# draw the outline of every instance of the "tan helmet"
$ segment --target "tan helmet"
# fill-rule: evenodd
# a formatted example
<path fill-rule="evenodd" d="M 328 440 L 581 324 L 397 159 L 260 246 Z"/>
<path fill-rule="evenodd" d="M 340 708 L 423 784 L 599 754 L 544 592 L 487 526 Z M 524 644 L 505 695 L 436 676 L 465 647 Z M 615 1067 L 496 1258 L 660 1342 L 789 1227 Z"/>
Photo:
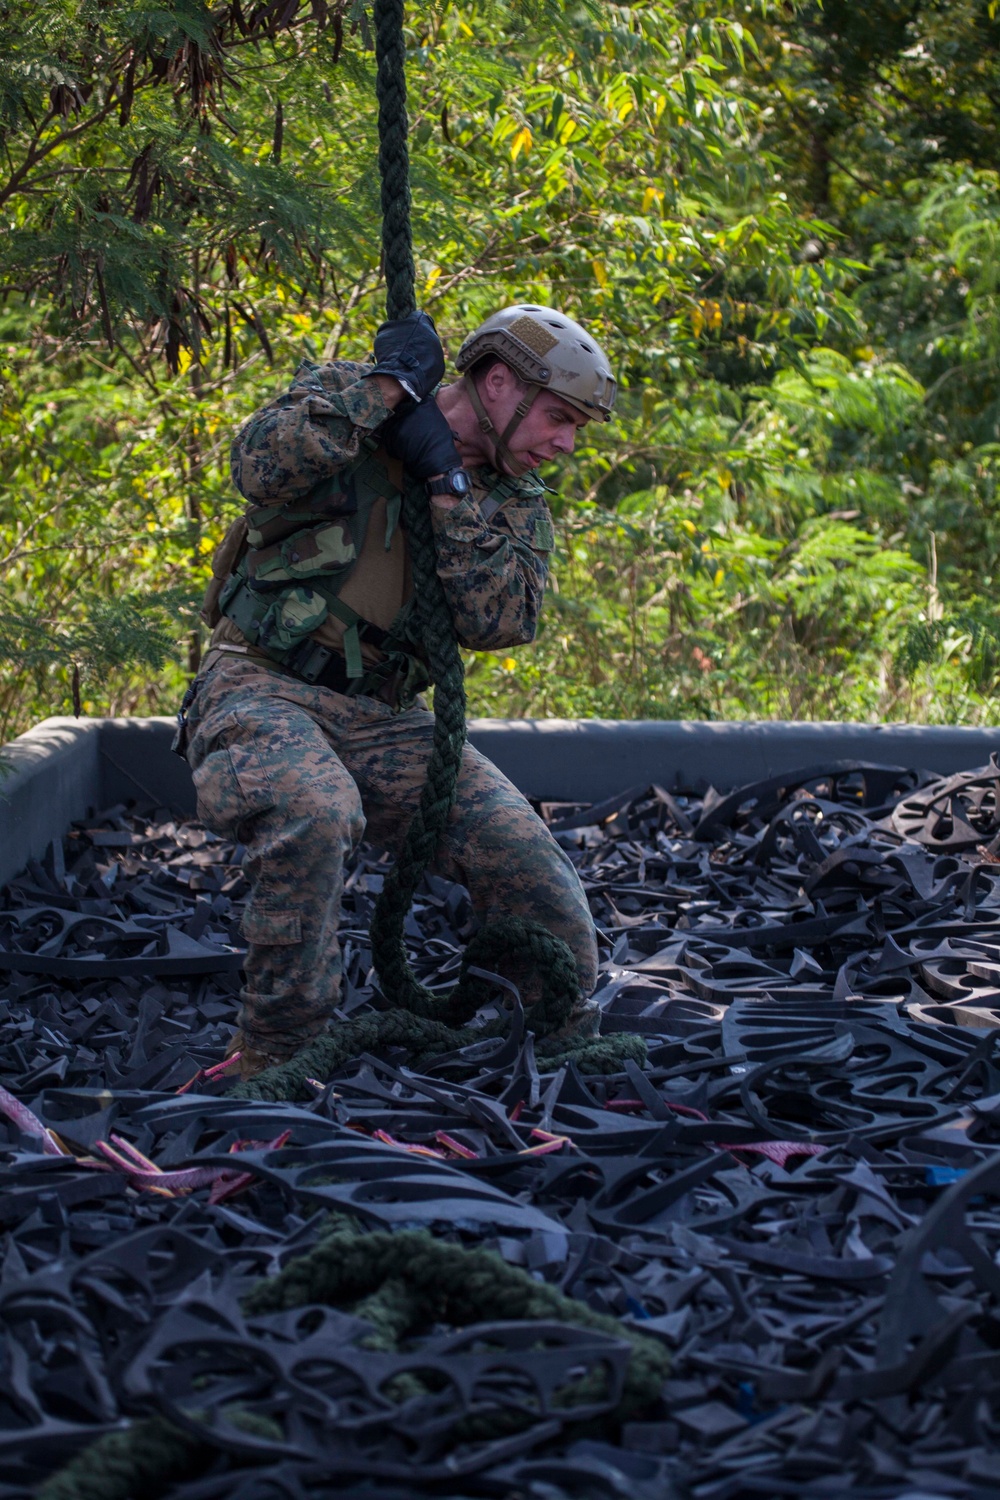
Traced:
<path fill-rule="evenodd" d="M 517 304 L 493 314 L 465 339 L 456 358 L 457 369 L 465 374 L 486 356 L 498 356 L 525 384 L 525 392 L 503 434 L 497 432 L 472 381 L 467 382 L 467 392 L 482 432 L 493 442 L 497 456 L 515 476 L 523 474 L 530 468 L 515 457 L 508 444 L 542 388 L 558 395 L 588 417 L 609 421 L 615 401 L 616 383 L 602 349 L 578 323 L 558 311 L 531 304 Z"/>
<path fill-rule="evenodd" d="M 495 355 L 512 368 L 522 380 L 554 392 L 589 417 L 609 421 L 615 403 L 616 385 L 606 354 L 581 325 L 556 310 L 531 304 L 516 304 L 491 315 L 464 340 L 456 359 L 457 368 L 464 373 L 486 355 Z"/>

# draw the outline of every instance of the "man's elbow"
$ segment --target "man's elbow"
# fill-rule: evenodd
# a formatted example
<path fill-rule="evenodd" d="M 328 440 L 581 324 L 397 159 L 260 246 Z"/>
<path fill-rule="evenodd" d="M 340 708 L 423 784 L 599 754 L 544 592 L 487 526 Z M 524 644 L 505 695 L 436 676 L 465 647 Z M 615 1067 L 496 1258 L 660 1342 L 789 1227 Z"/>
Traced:
<path fill-rule="evenodd" d="M 480 651 L 496 651 L 531 644 L 535 638 L 537 626 L 537 620 L 522 620 L 514 624 L 504 624 L 491 629 L 484 629 L 481 622 L 471 623 L 465 628 L 457 628 L 456 633 L 459 644 L 463 649 Z"/>
<path fill-rule="evenodd" d="M 235 488 L 249 502 L 259 504 L 275 504 L 298 499 L 308 493 L 315 483 L 314 478 L 276 460 L 271 456 L 249 455 L 245 453 L 234 453 L 230 464 L 230 475 Z"/>
<path fill-rule="evenodd" d="M 510 633 L 504 640 L 499 643 L 502 647 L 515 647 L 533 644 L 537 630 L 537 621 L 523 621 L 521 626 Z"/>
<path fill-rule="evenodd" d="M 274 471 L 274 464 L 263 464 L 257 460 L 242 447 L 234 443 L 230 457 L 230 475 L 235 488 L 247 501 L 266 502 L 271 500 L 275 492 L 275 483 L 278 477 Z"/>

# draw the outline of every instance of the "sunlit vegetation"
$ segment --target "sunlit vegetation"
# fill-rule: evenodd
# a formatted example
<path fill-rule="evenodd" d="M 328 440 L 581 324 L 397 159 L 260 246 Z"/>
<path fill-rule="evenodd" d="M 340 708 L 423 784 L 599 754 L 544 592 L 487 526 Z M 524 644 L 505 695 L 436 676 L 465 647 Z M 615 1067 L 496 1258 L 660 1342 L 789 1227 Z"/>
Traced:
<path fill-rule="evenodd" d="M 420 297 L 454 352 L 468 327 L 492 309 L 518 299 L 554 303 L 593 327 L 621 373 L 620 414 L 612 426 L 584 430 L 574 460 L 546 474 L 560 537 L 542 631 L 533 648 L 468 658 L 471 712 L 639 717 L 807 717 L 984 722 L 1000 720 L 1000 642 L 992 599 L 1000 562 L 997 480 L 1000 469 L 1000 19 L 988 1 L 712 5 L 655 0 L 628 6 L 585 0 L 427 0 L 407 7 L 413 184 Z M 170 712 L 204 642 L 195 616 L 212 549 L 238 505 L 226 469 L 230 436 L 259 402 L 285 385 L 299 358 L 364 357 L 382 313 L 372 38 L 363 0 L 248 5 L 182 0 L 112 9 L 99 0 L 16 0 L 0 14 L 0 273 L 5 291 L 0 318 L 0 730 L 7 736 L 49 712 Z"/>

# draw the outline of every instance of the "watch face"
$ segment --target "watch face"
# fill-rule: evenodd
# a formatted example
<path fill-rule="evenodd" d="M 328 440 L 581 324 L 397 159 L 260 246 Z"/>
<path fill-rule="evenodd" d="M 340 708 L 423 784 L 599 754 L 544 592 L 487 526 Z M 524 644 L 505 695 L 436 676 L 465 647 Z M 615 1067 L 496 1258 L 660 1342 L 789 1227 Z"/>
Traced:
<path fill-rule="evenodd" d="M 469 494 L 471 487 L 471 483 L 469 478 L 464 469 L 458 469 L 451 477 L 451 487 L 454 493 L 463 496 Z"/>

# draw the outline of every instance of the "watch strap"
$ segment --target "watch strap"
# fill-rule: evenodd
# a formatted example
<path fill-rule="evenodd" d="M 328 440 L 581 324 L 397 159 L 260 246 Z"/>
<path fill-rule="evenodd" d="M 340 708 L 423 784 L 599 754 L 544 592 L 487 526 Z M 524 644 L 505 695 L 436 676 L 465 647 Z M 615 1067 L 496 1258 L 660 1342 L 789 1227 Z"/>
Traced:
<path fill-rule="evenodd" d="M 471 484 L 464 468 L 458 467 L 430 477 L 426 482 L 428 493 L 432 495 L 439 494 L 447 495 L 459 498 L 464 498 L 471 494 Z M 462 482 L 456 487 L 455 480 L 458 475 L 462 475 Z"/>

